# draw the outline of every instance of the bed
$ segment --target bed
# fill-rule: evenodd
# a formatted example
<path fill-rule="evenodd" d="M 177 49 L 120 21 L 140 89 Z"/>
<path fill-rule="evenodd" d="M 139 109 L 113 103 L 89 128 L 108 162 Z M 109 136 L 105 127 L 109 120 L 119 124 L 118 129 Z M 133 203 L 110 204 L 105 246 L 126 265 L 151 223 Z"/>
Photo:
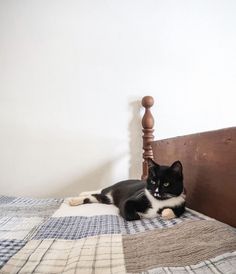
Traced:
<path fill-rule="evenodd" d="M 159 162 L 168 164 L 177 159 L 181 160 L 184 166 L 185 186 L 187 193 L 187 210 L 180 218 L 165 220 L 160 217 L 152 219 L 143 219 L 129 222 L 120 217 L 117 208 L 111 205 L 99 204 L 86 204 L 76 207 L 69 207 L 66 199 L 42 199 L 0 196 L 0 273 L 77 273 L 81 274 L 92 273 L 108 274 L 113 273 L 176 273 L 180 274 L 189 273 L 236 273 L 236 216 L 235 212 L 236 204 L 235 144 L 236 128 L 226 129 L 212 132 L 189 135 L 154 142 L 153 132 L 154 120 L 150 109 L 154 102 L 152 97 L 146 96 L 142 101 L 145 111 L 142 122 L 143 128 L 143 180 L 147 175 L 147 158 L 150 157 Z"/>

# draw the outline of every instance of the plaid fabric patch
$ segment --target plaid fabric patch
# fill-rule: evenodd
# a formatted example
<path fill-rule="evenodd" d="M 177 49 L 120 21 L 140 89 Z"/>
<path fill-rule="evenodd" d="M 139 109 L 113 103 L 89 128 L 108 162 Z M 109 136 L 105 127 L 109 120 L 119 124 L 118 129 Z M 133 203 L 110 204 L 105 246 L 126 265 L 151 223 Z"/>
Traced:
<path fill-rule="evenodd" d="M 25 241 L 17 240 L 0 240 L 0 268 L 16 253 L 27 243 Z"/>
<path fill-rule="evenodd" d="M 0 218 L 0 239 L 16 239 L 21 240 L 29 238 L 32 234 L 37 228 L 39 224 L 43 223 L 43 218 L 33 217 L 29 218 L 19 217 L 4 217 Z"/>
<path fill-rule="evenodd" d="M 120 223 L 121 229 L 121 233 L 125 235 L 126 234 L 133 234 L 147 231 L 156 229 L 160 229 L 169 227 L 173 227 L 175 225 L 187 220 L 200 220 L 203 218 L 187 210 L 186 211 L 180 218 L 177 218 L 169 220 L 165 220 L 160 217 L 155 218 L 151 219 L 143 219 L 135 221 L 129 222 L 125 221 L 122 217 Z"/>
<path fill-rule="evenodd" d="M 236 252 L 231 252 L 233 253 L 226 253 L 222 255 L 216 257 L 210 260 L 207 260 L 194 265 L 179 267 L 161 267 L 146 271 L 140 273 L 143 274 L 173 274 L 171 273 L 178 274 L 210 274 L 216 273 L 231 274 L 235 274 L 236 272 Z"/>
<path fill-rule="evenodd" d="M 12 201 L 16 199 L 15 197 L 11 197 L 0 195 L 0 204 L 8 204 L 12 202 Z"/>
<path fill-rule="evenodd" d="M 19 206 L 24 206 L 22 205 L 29 206 L 51 206 L 60 205 L 63 201 L 63 199 L 54 199 L 56 198 L 43 199 L 19 197 L 17 198 L 16 198 L 10 203 Z"/>
<path fill-rule="evenodd" d="M 65 239 L 72 240 L 84 238 L 90 236 L 105 234 L 121 234 L 120 225 L 120 219 L 118 216 L 108 215 L 101 215 L 103 216 L 83 217 L 71 217 L 51 218 L 46 221 L 41 227 L 33 238 L 34 239 Z"/>
<path fill-rule="evenodd" d="M 186 212 L 181 218 L 177 218 L 172 220 L 164 220 L 161 218 L 147 219 L 143 219 L 135 221 L 129 222 L 118 216 L 112 215 L 102 215 L 90 217 L 77 216 L 65 217 L 53 218 L 49 218 L 41 227 L 33 238 L 36 239 L 67 239 L 71 240 L 80 239 L 85 237 L 98 235 L 109 234 L 133 234 L 143 232 L 154 229 L 161 228 L 171 227 L 182 222 L 186 220 L 198 220 L 201 218 L 197 216 L 190 212 Z"/>
<path fill-rule="evenodd" d="M 11 258 L 1 271 L 2 274 L 13 273 L 37 273 L 46 274 L 61 273 L 96 274 L 126 273 L 124 261 L 124 256 L 123 252 L 121 235 L 107 235 L 101 236 L 91 237 L 73 241 L 67 240 L 32 240 L 25 245 L 15 256 Z"/>
<path fill-rule="evenodd" d="M 59 207 L 63 201 L 63 199 L 42 199 L 20 198 L 11 198 L 7 199 L 6 196 L 3 200 L 6 202 L 0 203 L 0 218 L 1 216 L 24 217 L 48 217 L 52 215 Z"/>

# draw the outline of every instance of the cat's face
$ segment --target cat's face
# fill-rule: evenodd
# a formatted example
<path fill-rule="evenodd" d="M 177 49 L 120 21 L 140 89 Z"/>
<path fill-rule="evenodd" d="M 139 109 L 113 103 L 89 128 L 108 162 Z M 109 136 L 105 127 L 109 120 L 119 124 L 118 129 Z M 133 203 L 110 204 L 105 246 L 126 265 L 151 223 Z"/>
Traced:
<path fill-rule="evenodd" d="M 163 166 L 159 165 L 152 160 L 148 158 L 149 173 L 147 181 L 147 188 L 149 191 L 156 199 L 163 200 L 178 196 L 183 192 L 183 170 L 181 162 L 179 161 L 174 162 L 171 166 Z"/>

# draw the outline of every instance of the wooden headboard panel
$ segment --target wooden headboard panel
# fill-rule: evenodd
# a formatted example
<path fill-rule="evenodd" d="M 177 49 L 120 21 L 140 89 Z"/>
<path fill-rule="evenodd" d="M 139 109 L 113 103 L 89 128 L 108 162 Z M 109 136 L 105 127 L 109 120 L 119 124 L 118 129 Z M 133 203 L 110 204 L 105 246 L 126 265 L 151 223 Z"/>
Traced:
<path fill-rule="evenodd" d="M 236 127 L 230 128 L 178 137 L 152 142 L 154 160 L 162 164 L 170 164 L 176 160 L 181 160 L 184 170 L 184 182 L 187 193 L 187 206 L 200 212 L 236 227 Z"/>
<path fill-rule="evenodd" d="M 142 103 L 146 110 L 143 120 L 143 128 L 144 152 L 143 156 L 144 160 L 143 165 L 143 178 L 147 177 L 147 157 L 151 157 L 158 163 L 162 165 L 169 165 L 178 159 L 182 162 L 184 170 L 184 183 L 187 193 L 187 207 L 198 211 L 216 219 L 236 227 L 236 127 L 207 132 L 193 134 L 185 136 L 181 136 L 158 141 L 153 141 L 153 135 L 148 135 L 149 132 L 153 132 L 154 119 L 150 111 L 151 104 L 147 104 L 150 100 L 150 96 L 143 98 Z"/>

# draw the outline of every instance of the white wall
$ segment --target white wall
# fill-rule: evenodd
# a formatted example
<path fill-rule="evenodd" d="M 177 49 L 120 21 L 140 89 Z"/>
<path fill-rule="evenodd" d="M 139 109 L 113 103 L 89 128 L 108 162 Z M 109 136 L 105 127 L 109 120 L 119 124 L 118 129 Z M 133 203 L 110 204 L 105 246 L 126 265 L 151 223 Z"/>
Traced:
<path fill-rule="evenodd" d="M 37 0 L 0 0 L 0 7 L 0 193 L 8 195 L 55 196 L 74 195 L 81 190 L 98 188 L 129 177 L 139 177 L 141 172 L 141 135 L 139 111 L 139 101 L 143 95 L 155 96 L 156 104 L 152 111 L 156 119 L 156 130 L 155 134 L 157 139 L 231 126 L 235 126 L 236 54 L 236 1 L 201 0 L 195 1 L 119 0 Z"/>

